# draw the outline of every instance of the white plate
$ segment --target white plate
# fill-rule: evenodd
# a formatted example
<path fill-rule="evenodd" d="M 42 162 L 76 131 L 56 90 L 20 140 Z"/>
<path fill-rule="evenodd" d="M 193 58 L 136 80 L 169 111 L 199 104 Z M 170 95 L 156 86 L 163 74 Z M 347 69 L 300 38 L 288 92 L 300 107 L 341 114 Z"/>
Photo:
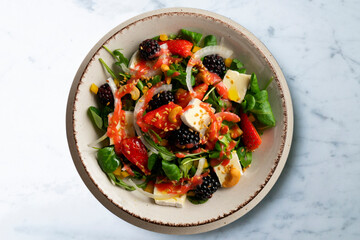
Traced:
<path fill-rule="evenodd" d="M 221 227 L 234 221 L 249 211 L 261 201 L 276 182 L 286 162 L 290 148 L 293 130 L 293 112 L 290 94 L 286 81 L 276 61 L 269 51 L 255 36 L 238 24 L 227 18 L 204 10 L 184 8 L 159 9 L 133 18 L 119 25 L 103 37 L 90 51 L 82 63 L 75 77 L 69 94 L 66 119 L 68 143 L 76 168 L 88 188 L 101 203 L 112 212 L 121 218 L 135 225 L 152 231 L 176 234 L 190 234 L 208 231 Z M 96 100 L 89 90 L 91 83 L 102 85 L 108 76 L 97 59 L 102 58 L 110 65 L 113 61 L 112 57 L 101 47 L 105 45 L 110 49 L 124 48 L 123 52 L 128 58 L 138 48 L 138 44 L 145 39 L 164 33 L 178 33 L 181 28 L 192 30 L 201 33 L 205 36 L 209 34 L 215 35 L 219 39 L 223 36 L 225 45 L 235 51 L 235 56 L 244 63 L 249 73 L 256 72 L 260 86 L 264 86 L 265 82 L 273 76 L 274 80 L 268 88 L 270 101 L 277 122 L 275 127 L 266 131 L 262 137 L 263 143 L 253 155 L 253 163 L 235 187 L 228 189 L 220 189 L 207 203 L 200 205 L 194 205 L 187 201 L 185 207 L 181 208 L 164 207 L 154 204 L 153 200 L 147 198 L 136 192 L 129 192 L 112 185 L 107 177 L 101 170 L 95 157 L 97 151 L 87 145 L 99 137 L 87 115 L 88 106 L 96 105 Z"/>

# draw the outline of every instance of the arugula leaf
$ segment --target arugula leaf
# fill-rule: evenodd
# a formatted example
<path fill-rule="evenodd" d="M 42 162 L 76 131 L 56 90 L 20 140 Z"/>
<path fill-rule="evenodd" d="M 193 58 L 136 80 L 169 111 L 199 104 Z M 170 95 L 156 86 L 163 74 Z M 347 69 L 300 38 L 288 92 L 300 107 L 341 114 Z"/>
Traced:
<path fill-rule="evenodd" d="M 220 151 L 211 151 L 209 154 L 209 158 L 219 158 L 220 156 Z"/>
<path fill-rule="evenodd" d="M 181 173 L 179 167 L 174 163 L 168 162 L 170 161 L 162 160 L 162 168 L 166 175 L 170 180 L 174 180 L 179 181 L 180 177 L 181 177 Z"/>
<path fill-rule="evenodd" d="M 126 67 L 127 65 L 128 67 L 129 61 L 119 50 L 119 49 L 115 50 L 114 49 L 113 53 L 116 57 L 117 63 L 119 64 L 124 63 Z"/>
<path fill-rule="evenodd" d="M 102 58 L 99 58 L 99 60 L 104 67 L 111 76 L 114 80 L 115 79 L 117 78 L 116 75 L 112 70 L 104 61 Z"/>
<path fill-rule="evenodd" d="M 185 29 L 181 29 L 181 35 L 186 39 L 192 41 L 195 45 L 199 45 L 198 44 L 202 38 L 202 34 L 200 33 L 193 32 Z"/>
<path fill-rule="evenodd" d="M 119 167 L 120 163 L 119 159 L 116 154 L 113 146 L 111 147 L 105 147 L 99 150 L 97 154 L 97 156 L 98 162 L 103 171 L 107 173 L 111 173 L 113 172 Z"/>
<path fill-rule="evenodd" d="M 213 35 L 209 35 L 205 37 L 204 40 L 204 44 L 205 48 L 207 46 L 213 46 L 217 45 L 217 40 L 215 36 Z"/>
<path fill-rule="evenodd" d="M 103 125 L 103 120 L 100 113 L 100 110 L 93 106 L 90 106 L 88 110 L 88 114 L 93 123 L 97 128 L 102 129 Z"/>
<path fill-rule="evenodd" d="M 171 161 L 175 159 L 176 158 L 175 154 L 174 154 L 168 150 L 166 149 L 168 148 L 159 145 L 154 142 L 149 136 L 145 135 L 144 136 L 145 140 L 153 147 L 157 150 L 162 158 L 168 160 L 166 161 Z"/>
<path fill-rule="evenodd" d="M 241 62 L 237 59 L 233 59 L 231 64 L 230 67 L 231 70 L 238 71 L 240 73 L 246 73 L 246 69 L 244 67 L 243 63 Z"/>
<path fill-rule="evenodd" d="M 117 177 L 112 173 L 107 173 L 108 176 L 115 184 L 116 185 L 125 189 L 126 190 L 130 191 L 134 191 L 135 189 L 134 187 L 127 184 L 121 179 Z"/>
<path fill-rule="evenodd" d="M 212 91 L 209 95 L 208 99 L 207 99 L 204 101 L 212 105 L 216 110 L 216 112 L 221 112 L 221 111 L 225 106 L 224 102 L 222 101 L 220 97 L 217 97 L 215 91 Z"/>

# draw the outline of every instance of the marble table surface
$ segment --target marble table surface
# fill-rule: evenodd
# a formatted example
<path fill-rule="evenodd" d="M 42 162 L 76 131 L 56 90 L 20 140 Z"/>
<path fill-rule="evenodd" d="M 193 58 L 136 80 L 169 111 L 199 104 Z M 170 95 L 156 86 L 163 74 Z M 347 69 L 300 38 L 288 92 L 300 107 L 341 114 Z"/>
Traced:
<path fill-rule="evenodd" d="M 0 5 L 0 108 L 1 112 L 0 203 L 0 239 L 145 239 L 226 239 L 360 239 L 360 106 L 360 2 L 355 0 L 263 1 L 259 0 L 247 1 L 191 1 L 187 0 L 177 1 L 143 0 L 121 1 L 117 0 L 11 1 L 1 0 Z M 68 149 L 65 130 L 65 112 L 68 92 L 77 69 L 90 48 L 109 30 L 129 18 L 149 10 L 176 6 L 200 8 L 224 15 L 238 22 L 255 34 L 271 51 L 281 66 L 289 85 L 294 106 L 295 128 L 292 149 L 286 165 L 278 181 L 265 199 L 244 217 L 218 230 L 192 236 L 171 236 L 152 232 L 138 228 L 118 218 L 103 207 L 90 193 L 80 178 L 74 166 Z"/>

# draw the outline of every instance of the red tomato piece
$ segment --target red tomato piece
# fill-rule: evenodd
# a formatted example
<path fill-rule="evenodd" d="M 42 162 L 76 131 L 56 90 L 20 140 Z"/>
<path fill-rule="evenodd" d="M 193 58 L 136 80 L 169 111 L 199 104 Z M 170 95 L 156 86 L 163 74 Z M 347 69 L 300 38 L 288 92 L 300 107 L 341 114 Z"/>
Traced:
<path fill-rule="evenodd" d="M 172 102 L 169 103 L 147 113 L 143 118 L 144 122 L 157 128 L 167 131 L 171 131 L 181 126 L 181 122 L 180 118 L 181 112 L 178 112 L 180 113 L 176 115 L 176 122 L 173 123 L 169 121 L 169 114 L 173 108 L 180 106 L 178 105 L 177 105 Z"/>
<path fill-rule="evenodd" d="M 135 137 L 131 138 L 128 138 L 124 139 L 120 142 L 120 146 L 114 146 L 118 149 L 120 149 L 121 153 L 132 163 L 136 166 L 144 173 L 147 175 L 151 173 L 147 166 L 148 164 L 148 156 L 146 148 L 139 138 Z"/>
<path fill-rule="evenodd" d="M 176 92 L 175 97 L 177 102 L 181 107 L 185 108 L 191 100 L 193 98 L 190 93 L 190 92 L 183 89 L 180 89 Z M 195 91 L 194 98 L 199 98 L 197 99 L 202 100 L 205 94 L 208 89 L 208 85 L 205 83 L 203 83 L 195 87 L 194 88 L 194 93 Z"/>
<path fill-rule="evenodd" d="M 192 50 L 193 44 L 194 43 L 188 42 L 190 41 L 179 39 L 175 39 L 177 40 L 171 40 L 165 41 L 158 43 L 161 45 L 165 43 L 168 45 L 168 48 L 172 55 L 178 55 L 182 57 L 187 57 L 192 55 L 191 48 Z"/>

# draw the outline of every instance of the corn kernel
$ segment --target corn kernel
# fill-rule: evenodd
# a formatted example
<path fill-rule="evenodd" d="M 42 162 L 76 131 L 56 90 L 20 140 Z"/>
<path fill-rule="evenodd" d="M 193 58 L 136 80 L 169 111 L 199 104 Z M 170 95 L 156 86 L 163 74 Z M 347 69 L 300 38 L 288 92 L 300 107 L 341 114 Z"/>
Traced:
<path fill-rule="evenodd" d="M 194 46 L 192 50 L 193 54 L 194 53 L 201 49 L 200 47 L 196 46 Z"/>
<path fill-rule="evenodd" d="M 120 175 L 121 178 L 125 178 L 129 176 L 130 174 L 128 172 L 124 171 L 122 171 Z"/>
<path fill-rule="evenodd" d="M 153 193 L 154 189 L 154 187 L 153 183 L 149 182 L 145 188 L 144 191 L 151 193 Z"/>
<path fill-rule="evenodd" d="M 208 168 L 209 166 L 208 162 L 205 158 L 205 160 L 203 168 Z"/>
<path fill-rule="evenodd" d="M 226 58 L 225 61 L 225 66 L 229 68 L 230 67 L 233 60 L 230 58 Z"/>
<path fill-rule="evenodd" d="M 160 38 L 161 41 L 165 41 L 168 40 L 168 36 L 165 34 L 161 34 L 159 38 Z"/>
<path fill-rule="evenodd" d="M 121 174 L 121 167 L 120 166 L 112 173 L 115 175 L 120 176 Z"/>
<path fill-rule="evenodd" d="M 165 64 L 162 64 L 161 66 L 161 70 L 164 72 L 168 71 L 169 70 L 169 66 Z"/>
<path fill-rule="evenodd" d="M 90 91 L 94 93 L 95 94 L 97 94 L 98 90 L 97 84 L 96 86 L 94 83 L 92 83 L 90 89 Z"/>

